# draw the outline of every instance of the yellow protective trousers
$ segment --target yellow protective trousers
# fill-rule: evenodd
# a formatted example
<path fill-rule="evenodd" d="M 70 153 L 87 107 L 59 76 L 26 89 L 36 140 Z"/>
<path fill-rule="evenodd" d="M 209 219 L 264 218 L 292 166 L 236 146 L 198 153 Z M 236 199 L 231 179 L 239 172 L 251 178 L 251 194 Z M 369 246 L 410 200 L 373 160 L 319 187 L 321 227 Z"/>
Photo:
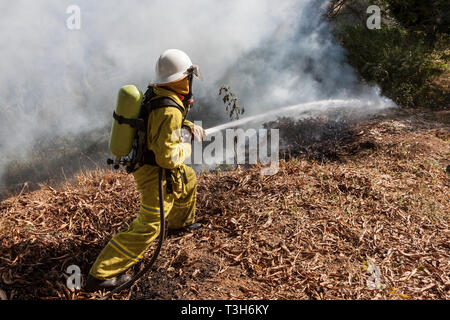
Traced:
<path fill-rule="evenodd" d="M 91 269 L 90 274 L 98 279 L 109 280 L 124 272 L 140 260 L 151 244 L 158 237 L 160 230 L 159 175 L 159 167 L 146 165 L 139 169 L 133 174 L 141 197 L 141 204 L 138 216 L 130 225 L 128 229 L 115 235 L 109 242 L 100 254 Z M 164 202 L 164 209 L 165 215 L 168 219 L 168 229 L 179 229 L 194 223 L 196 202 L 196 175 L 193 169 L 185 165 L 172 170 L 164 170 L 163 180 Z M 171 173 L 173 181 L 173 193 L 167 194 L 167 176 Z"/>

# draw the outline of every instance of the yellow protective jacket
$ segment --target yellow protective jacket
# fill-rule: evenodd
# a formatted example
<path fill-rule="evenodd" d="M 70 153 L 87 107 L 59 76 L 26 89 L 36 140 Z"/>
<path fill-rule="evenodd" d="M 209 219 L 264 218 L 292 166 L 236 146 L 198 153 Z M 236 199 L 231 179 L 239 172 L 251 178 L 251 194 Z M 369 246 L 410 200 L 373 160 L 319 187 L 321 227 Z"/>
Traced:
<path fill-rule="evenodd" d="M 191 155 L 191 143 L 182 143 L 180 131 L 182 126 L 183 120 L 186 116 L 186 111 L 182 101 L 176 93 L 159 87 L 154 87 L 155 99 L 163 97 L 168 97 L 175 101 L 184 111 L 183 114 L 178 108 L 170 107 L 157 109 L 152 111 L 149 117 L 147 130 L 148 134 L 148 148 L 154 152 L 157 164 L 161 167 L 167 169 L 176 169 L 183 165 L 184 161 Z M 184 124 L 192 128 L 192 122 L 185 120 Z"/>

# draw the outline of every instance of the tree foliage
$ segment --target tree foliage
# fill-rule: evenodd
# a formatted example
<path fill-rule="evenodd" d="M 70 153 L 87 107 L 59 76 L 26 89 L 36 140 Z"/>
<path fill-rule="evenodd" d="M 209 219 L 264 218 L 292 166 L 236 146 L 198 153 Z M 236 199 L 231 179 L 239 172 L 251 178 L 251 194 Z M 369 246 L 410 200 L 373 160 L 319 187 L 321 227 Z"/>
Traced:
<path fill-rule="evenodd" d="M 381 30 L 368 34 L 367 29 L 360 26 L 347 26 L 341 31 L 342 43 L 347 50 L 349 62 L 357 69 L 359 73 L 366 81 L 378 83 L 383 94 L 393 99 L 397 104 L 410 107 L 418 105 L 427 106 L 442 102 L 444 92 L 440 91 L 432 81 L 445 71 L 441 61 L 443 57 L 439 52 L 431 51 L 424 38 L 420 39 L 417 35 L 395 27 L 384 26 Z"/>
<path fill-rule="evenodd" d="M 383 94 L 394 100 L 398 104 L 404 106 L 415 106 L 444 107 L 450 103 L 450 92 L 448 88 L 448 74 L 450 74 L 449 56 L 450 50 L 448 20 L 450 16 L 448 9 L 450 1 L 436 0 L 427 1 L 419 0 L 332 0 L 327 13 L 328 18 L 334 23 L 337 37 L 346 50 L 349 63 L 354 67 L 365 81 L 379 84 Z M 366 11 L 369 4 L 375 4 L 381 8 L 382 20 L 381 30 L 368 30 L 365 21 L 369 16 Z M 354 19 L 349 19 L 347 15 L 352 15 Z"/>
<path fill-rule="evenodd" d="M 438 35 L 444 33 L 448 34 L 450 29 L 450 1 L 446 0 L 430 0 L 426 1 L 420 0 L 382 0 L 388 10 L 390 15 L 392 16 L 405 28 L 416 31 L 422 31 L 426 33 L 428 42 L 434 43 L 437 39 Z"/>

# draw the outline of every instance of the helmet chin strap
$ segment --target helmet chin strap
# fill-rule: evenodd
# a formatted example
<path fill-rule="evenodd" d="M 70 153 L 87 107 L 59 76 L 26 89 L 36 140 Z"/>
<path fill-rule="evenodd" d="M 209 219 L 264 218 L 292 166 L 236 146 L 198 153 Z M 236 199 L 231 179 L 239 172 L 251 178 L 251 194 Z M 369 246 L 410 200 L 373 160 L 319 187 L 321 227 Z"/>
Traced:
<path fill-rule="evenodd" d="M 189 93 L 184 97 L 184 101 L 183 102 L 188 113 L 192 107 L 194 102 L 193 93 L 193 76 L 192 72 L 189 76 Z"/>

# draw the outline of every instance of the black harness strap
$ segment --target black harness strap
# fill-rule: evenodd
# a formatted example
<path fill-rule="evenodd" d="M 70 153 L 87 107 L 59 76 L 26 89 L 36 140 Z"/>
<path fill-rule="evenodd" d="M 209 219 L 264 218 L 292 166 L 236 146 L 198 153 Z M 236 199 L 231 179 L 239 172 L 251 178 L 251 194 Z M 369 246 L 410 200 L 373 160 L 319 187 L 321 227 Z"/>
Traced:
<path fill-rule="evenodd" d="M 143 119 L 130 119 L 119 115 L 114 111 L 113 116 L 113 118 L 120 124 L 118 125 L 126 124 L 130 126 L 139 130 L 145 130 L 145 123 Z"/>
<path fill-rule="evenodd" d="M 155 110 L 166 107 L 174 107 L 178 109 L 183 115 L 184 109 L 175 102 L 175 101 L 170 98 L 166 97 L 162 97 L 164 98 L 153 99 L 155 100 L 150 101 L 150 106 L 148 115 L 149 113 Z"/>

